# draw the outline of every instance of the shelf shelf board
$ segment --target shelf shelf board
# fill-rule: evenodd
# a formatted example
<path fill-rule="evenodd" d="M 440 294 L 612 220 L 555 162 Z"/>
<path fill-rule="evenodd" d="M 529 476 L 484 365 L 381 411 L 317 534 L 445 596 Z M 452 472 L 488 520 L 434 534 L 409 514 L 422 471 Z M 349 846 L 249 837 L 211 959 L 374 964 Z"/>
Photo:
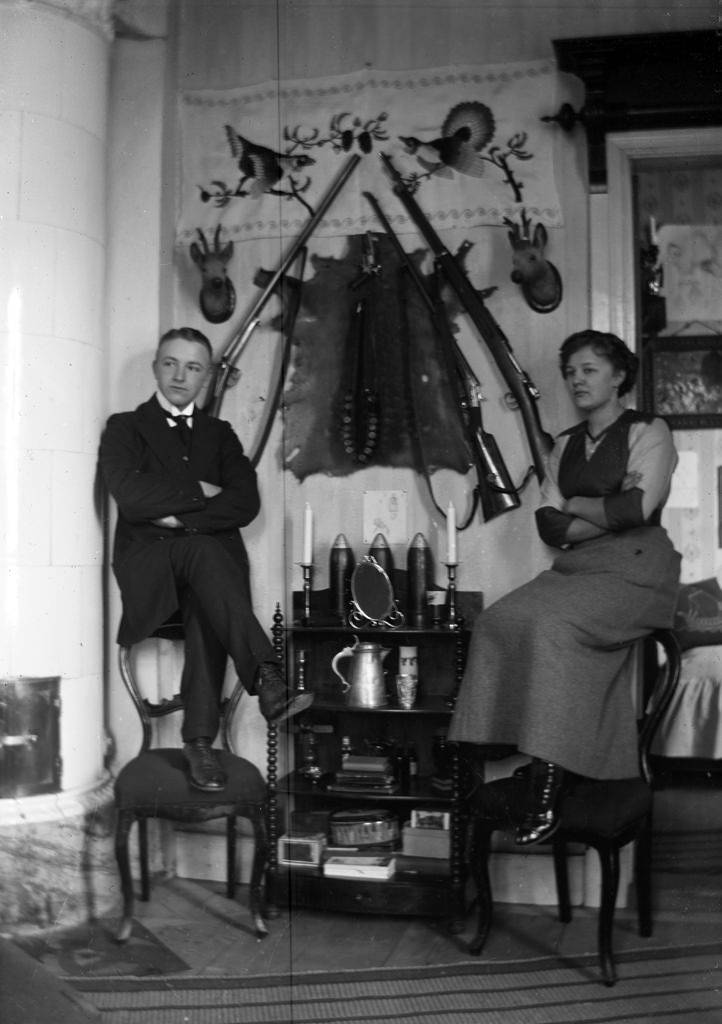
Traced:
<path fill-rule="evenodd" d="M 407 635 L 429 637 L 455 637 L 469 631 L 465 628 L 457 629 L 451 629 L 444 625 L 437 628 L 425 627 L 416 627 L 405 625 L 398 627 L 376 627 L 372 626 L 354 627 L 333 622 L 313 621 L 307 624 L 299 620 L 295 620 L 284 628 L 289 632 L 307 635 L 319 635 L 324 634 L 346 636 L 351 634 L 377 637 L 382 636 L 390 637 Z"/>
<path fill-rule="evenodd" d="M 324 712 L 338 714 L 364 714 L 399 715 L 408 717 L 430 715 L 436 716 L 443 715 L 451 716 L 453 709 L 453 704 L 449 702 L 450 698 L 432 696 L 420 699 L 412 709 L 405 709 L 391 704 L 374 708 L 353 706 L 346 703 L 341 699 L 338 700 L 324 696 L 317 696 L 307 712 Z"/>
<path fill-rule="evenodd" d="M 452 794 L 443 794 L 431 788 L 431 778 L 421 777 L 410 792 L 401 790 L 394 793 L 381 793 L 370 791 L 346 792 L 326 789 L 326 784 L 335 778 L 335 773 L 326 773 L 317 784 L 312 783 L 298 772 L 294 771 L 280 779 L 278 785 L 279 791 L 297 797 L 311 797 L 321 800 L 368 804 L 372 802 L 382 804 L 398 804 L 417 805 L 421 803 L 449 806 L 452 802 Z"/>

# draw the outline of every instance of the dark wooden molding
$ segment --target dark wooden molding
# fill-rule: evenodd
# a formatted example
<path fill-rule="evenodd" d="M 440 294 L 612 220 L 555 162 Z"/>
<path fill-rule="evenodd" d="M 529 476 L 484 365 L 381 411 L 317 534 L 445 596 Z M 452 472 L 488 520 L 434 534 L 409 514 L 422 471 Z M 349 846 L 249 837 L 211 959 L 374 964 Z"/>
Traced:
<path fill-rule="evenodd" d="M 583 108 L 576 112 L 568 103 L 546 120 L 556 122 L 567 131 L 580 124 L 586 129 L 589 157 L 589 184 L 594 191 L 606 188 L 605 137 L 611 132 L 717 126 L 722 124 L 722 34 L 714 30 L 553 40 L 558 69 L 573 74 L 584 83 L 586 94 Z"/>

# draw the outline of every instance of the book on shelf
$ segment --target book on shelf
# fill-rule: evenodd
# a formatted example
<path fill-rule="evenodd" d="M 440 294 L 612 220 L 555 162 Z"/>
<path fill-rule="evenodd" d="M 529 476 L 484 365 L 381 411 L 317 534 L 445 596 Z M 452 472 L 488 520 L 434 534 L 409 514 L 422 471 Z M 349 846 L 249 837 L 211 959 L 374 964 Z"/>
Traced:
<path fill-rule="evenodd" d="M 342 770 L 335 773 L 334 781 L 346 784 L 357 784 L 362 786 L 367 784 L 378 785 L 385 785 L 393 783 L 396 779 L 393 773 L 357 772 Z"/>
<path fill-rule="evenodd" d="M 431 779 L 431 790 L 443 795 L 450 795 L 453 791 L 453 779 L 450 777 L 433 775 Z"/>
<path fill-rule="evenodd" d="M 323 861 L 323 872 L 326 876 L 352 879 L 359 878 L 386 880 L 392 877 L 396 868 L 396 859 L 393 855 L 365 856 L 332 855 Z"/>
<path fill-rule="evenodd" d="M 374 794 L 389 795 L 399 791 L 399 784 L 395 781 L 368 781 L 360 782 L 341 779 L 341 773 L 338 773 L 334 778 L 326 784 L 326 790 L 330 792 L 365 794 Z"/>
<path fill-rule="evenodd" d="M 364 772 L 387 773 L 391 771 L 391 762 L 389 757 L 381 755 L 362 755 L 350 754 L 344 759 L 342 770 L 345 771 Z"/>

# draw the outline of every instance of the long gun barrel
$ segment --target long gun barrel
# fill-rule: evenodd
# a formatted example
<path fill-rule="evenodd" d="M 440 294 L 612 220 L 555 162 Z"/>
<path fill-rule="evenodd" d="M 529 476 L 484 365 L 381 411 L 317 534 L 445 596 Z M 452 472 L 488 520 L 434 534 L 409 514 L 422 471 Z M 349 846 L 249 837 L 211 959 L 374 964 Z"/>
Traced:
<path fill-rule="evenodd" d="M 295 240 L 281 264 L 268 281 L 265 287 L 224 351 L 215 369 L 204 408 L 212 416 L 218 415 L 234 364 L 239 357 L 251 335 L 260 322 L 260 315 L 278 285 L 313 233 L 362 157 L 354 153 L 345 163 L 320 202 L 316 210 Z"/>
<path fill-rule="evenodd" d="M 364 197 L 369 202 L 393 244 L 404 266 L 410 275 L 419 295 L 426 304 L 432 324 L 442 345 L 451 387 L 455 385 L 459 397 L 458 410 L 463 428 L 474 459 L 478 482 L 478 492 L 484 520 L 488 521 L 505 512 L 520 506 L 520 500 L 494 437 L 483 429 L 480 404 L 480 384 L 453 336 L 446 318 L 432 297 L 419 271 L 406 252 L 373 193 L 363 192 Z"/>
<path fill-rule="evenodd" d="M 536 405 L 539 396 L 536 388 L 517 362 L 506 337 L 450 251 L 445 247 L 388 156 L 381 153 L 381 159 L 392 181 L 392 188 L 433 253 L 448 282 L 489 349 L 520 410 L 530 447 L 536 475 L 541 482 L 545 474 L 545 459 L 553 445 L 553 439 L 541 426 Z"/>

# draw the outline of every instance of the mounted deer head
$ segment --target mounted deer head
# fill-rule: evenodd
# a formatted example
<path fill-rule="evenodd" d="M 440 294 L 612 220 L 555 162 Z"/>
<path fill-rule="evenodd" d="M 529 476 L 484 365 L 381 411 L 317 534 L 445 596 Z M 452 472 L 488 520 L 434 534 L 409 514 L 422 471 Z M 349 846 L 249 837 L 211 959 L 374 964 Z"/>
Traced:
<path fill-rule="evenodd" d="M 233 255 L 234 245 L 232 240 L 221 246 L 219 241 L 220 225 L 218 225 L 213 238 L 213 249 L 210 248 L 202 230 L 197 228 L 197 233 L 200 239 L 200 246 L 195 242 L 191 243 L 190 252 L 192 259 L 198 266 L 202 275 L 202 286 L 199 297 L 199 304 L 204 317 L 212 323 L 222 323 L 228 320 L 234 312 L 236 301 L 235 289 L 227 274 L 226 267 Z"/>
<path fill-rule="evenodd" d="M 520 285 L 526 302 L 537 313 L 549 313 L 556 309 L 561 302 L 563 289 L 561 278 L 557 269 L 552 263 L 544 258 L 544 251 L 548 241 L 546 229 L 541 223 L 537 224 L 532 235 L 530 234 L 531 222 L 525 211 L 521 210 L 521 225 L 505 217 L 504 222 L 512 229 L 507 233 L 513 252 L 513 269 L 510 276 L 512 281 Z"/>

